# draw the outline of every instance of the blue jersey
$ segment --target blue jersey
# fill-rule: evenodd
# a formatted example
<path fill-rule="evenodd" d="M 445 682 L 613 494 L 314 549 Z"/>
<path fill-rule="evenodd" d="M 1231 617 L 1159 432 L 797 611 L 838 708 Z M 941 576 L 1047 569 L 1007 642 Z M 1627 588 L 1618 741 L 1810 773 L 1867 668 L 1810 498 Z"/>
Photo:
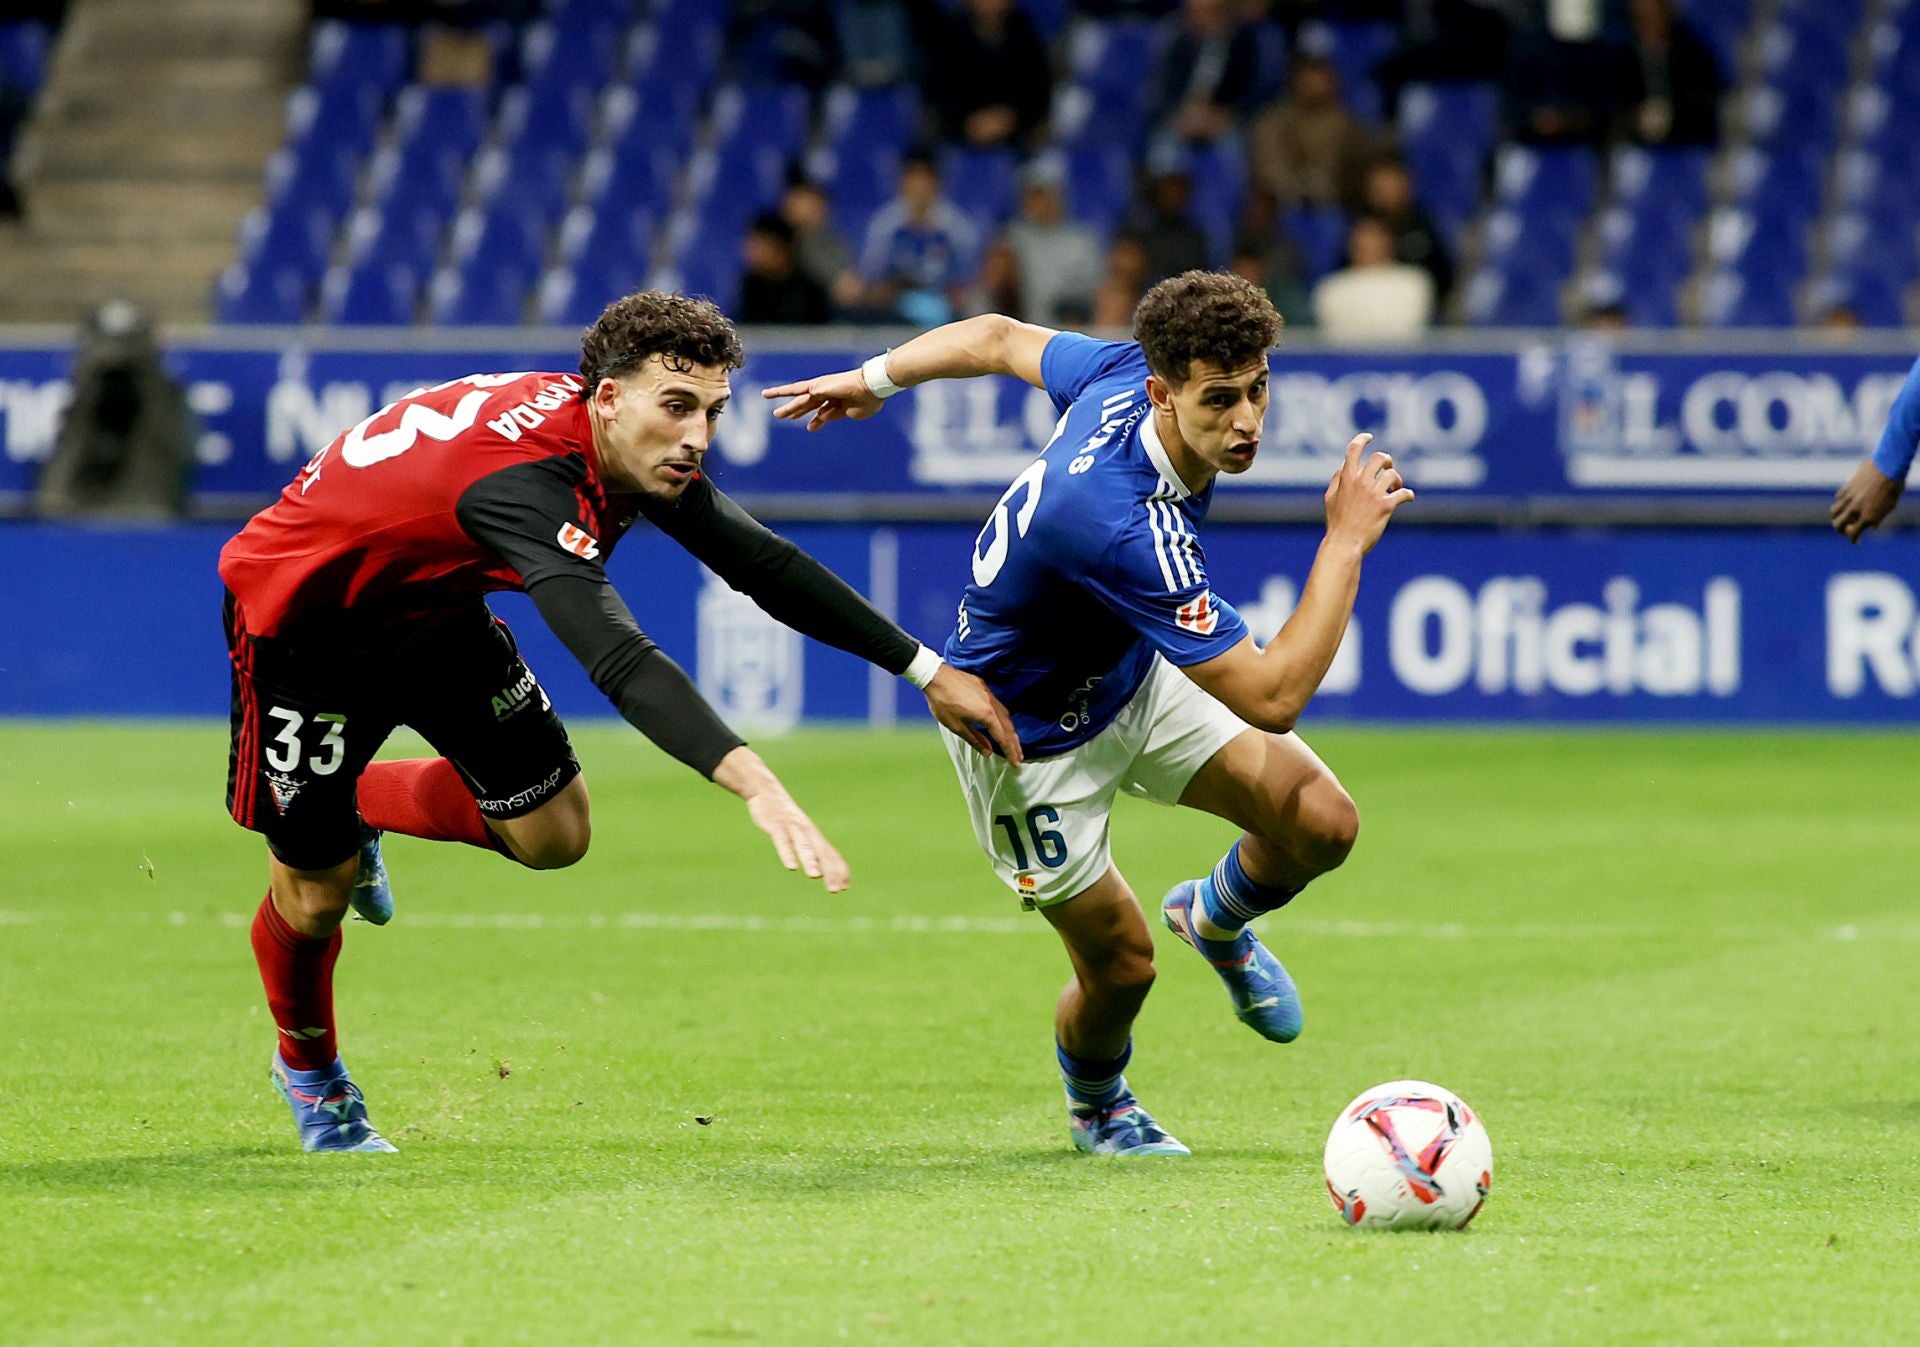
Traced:
<path fill-rule="evenodd" d="M 1896 482 L 1904 482 L 1920 445 L 1920 360 L 1917 360 L 1897 396 L 1881 438 L 1872 457 L 1875 464 L 1884 475 Z"/>
<path fill-rule="evenodd" d="M 1174 470 L 1155 427 L 1145 388 L 1147 365 L 1138 343 L 1112 343 L 1064 332 L 1049 340 L 1041 361 L 1042 382 L 1062 416 L 1049 444 L 1003 495 L 974 544 L 971 577 L 944 653 L 950 664 L 984 678 L 1009 709 L 1026 753 L 1037 758 L 1057 754 L 1086 742 L 1109 724 L 1139 688 L 1157 651 L 1179 667 L 1222 655 L 1247 635 L 1239 614 L 1211 594 L 1198 534 L 1212 491 L 1190 492 Z"/>

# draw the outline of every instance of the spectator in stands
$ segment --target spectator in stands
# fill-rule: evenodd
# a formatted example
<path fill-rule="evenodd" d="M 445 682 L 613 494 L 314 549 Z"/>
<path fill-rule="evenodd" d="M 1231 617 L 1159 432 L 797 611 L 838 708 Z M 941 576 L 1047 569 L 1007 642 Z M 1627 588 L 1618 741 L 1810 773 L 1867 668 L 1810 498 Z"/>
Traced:
<path fill-rule="evenodd" d="M 1515 138 L 1530 144 L 1591 144 L 1603 139 L 1612 121 L 1611 53 L 1603 38 L 1601 6 L 1587 1 L 1562 3 L 1557 0 L 1534 0 L 1538 7 L 1528 22 L 1515 26 L 1509 41 L 1507 65 L 1503 81 L 1508 123 Z"/>
<path fill-rule="evenodd" d="M 799 269 L 824 289 L 835 309 L 853 309 L 860 303 L 863 288 L 850 247 L 832 222 L 830 202 L 823 188 L 811 181 L 798 177 L 789 184 L 781 204 L 781 215 L 793 232 L 795 257 Z"/>
<path fill-rule="evenodd" d="M 843 0 L 837 11 L 838 35 L 843 62 L 843 78 L 853 84 L 866 87 L 880 87 L 915 79 L 923 65 L 921 47 L 917 40 L 915 14 L 908 0 Z"/>
<path fill-rule="evenodd" d="M 898 196 L 875 215 L 868 229 L 859 264 L 866 306 L 919 326 L 932 327 L 951 320 L 974 276 L 981 247 L 975 222 L 945 199 L 938 170 L 931 156 L 918 152 L 909 155 L 902 164 Z"/>
<path fill-rule="evenodd" d="M 1381 157 L 1368 168 L 1363 185 L 1363 209 L 1386 225 L 1392 235 L 1396 259 L 1425 269 L 1432 278 L 1435 304 L 1444 302 L 1452 288 L 1454 271 L 1451 256 L 1437 226 L 1423 207 L 1415 200 L 1411 176 L 1404 162 L 1394 157 Z"/>
<path fill-rule="evenodd" d="M 1055 156 L 1040 156 L 1022 171 L 1020 215 L 1006 228 L 1006 241 L 1018 261 L 1019 285 L 1018 315 L 1026 321 L 1052 327 L 1083 327 L 1091 317 L 1095 292 L 1101 283 L 1103 268 L 1100 244 L 1092 230 L 1068 218 L 1064 192 L 1064 168 Z"/>
<path fill-rule="evenodd" d="M 1261 233 L 1243 230 L 1236 236 L 1230 262 L 1230 270 L 1262 289 L 1290 328 L 1310 327 L 1314 325 L 1311 293 L 1303 282 L 1296 254 L 1289 249 L 1285 240 Z"/>
<path fill-rule="evenodd" d="M 1373 71 L 1387 122 L 1397 120 L 1400 91 L 1406 83 L 1420 81 L 1489 81 L 1501 78 L 1506 71 L 1508 43 L 1516 0 L 1407 0 L 1401 5 L 1397 46 Z"/>
<path fill-rule="evenodd" d="M 1234 131 L 1256 89 L 1259 70 L 1258 46 L 1252 27 L 1240 22 L 1230 0 L 1187 0 L 1174 36 L 1163 54 L 1155 78 L 1156 94 L 1149 121 L 1157 136 L 1187 143 L 1211 143 Z"/>
<path fill-rule="evenodd" d="M 1271 194 L 1257 187 L 1249 190 L 1241 224 L 1235 236 L 1230 269 L 1263 288 L 1288 325 L 1304 328 L 1313 326 L 1308 262 L 1302 249 L 1280 221 L 1277 202 Z"/>
<path fill-rule="evenodd" d="M 1320 56 L 1302 55 L 1293 62 L 1287 95 L 1269 104 L 1254 121 L 1248 141 L 1248 177 L 1287 209 L 1303 204 L 1352 206 L 1356 201 L 1369 147 L 1368 134 L 1341 100 L 1337 74 L 1331 62 Z"/>
<path fill-rule="evenodd" d="M 928 44 L 928 94 L 940 136 L 947 141 L 979 147 L 1030 148 L 1044 132 L 1053 81 L 1044 44 L 1030 17 L 1011 0 L 965 0 L 960 8 L 933 21 L 933 37 Z"/>
<path fill-rule="evenodd" d="M 1126 236 L 1140 247 L 1143 261 L 1142 292 L 1164 278 L 1194 269 L 1206 269 L 1210 264 L 1210 249 L 1206 235 L 1190 214 L 1192 191 L 1191 178 L 1184 168 L 1168 165 L 1152 173 L 1148 181 L 1145 200 L 1124 231 Z"/>
<path fill-rule="evenodd" d="M 1023 271 L 1020 260 L 1005 236 L 988 242 L 975 280 L 958 309 L 968 316 L 985 313 L 999 313 L 1017 317 L 1020 310 Z"/>
<path fill-rule="evenodd" d="M 836 18 L 831 0 L 731 0 L 725 28 L 725 47 L 731 71 L 741 82 L 765 84 L 793 83 L 819 90 L 838 77 L 840 62 Z"/>
<path fill-rule="evenodd" d="M 1715 145 L 1719 139 L 1718 107 L 1725 81 L 1708 43 L 1674 14 L 1670 0 L 1632 0 L 1630 39 L 1621 49 L 1615 79 L 1620 101 L 1619 133 L 1644 145 Z"/>
<path fill-rule="evenodd" d="M 1137 239 L 1123 235 L 1116 239 L 1109 252 L 1107 275 L 1095 293 L 1093 323 L 1097 329 L 1130 330 L 1134 311 L 1146 289 L 1147 255 Z"/>
<path fill-rule="evenodd" d="M 768 212 L 756 217 L 743 244 L 744 270 L 736 318 L 743 324 L 815 325 L 829 322 L 831 312 L 826 289 L 797 265 L 794 228 L 778 213 Z"/>
<path fill-rule="evenodd" d="M 1349 227 L 1349 266 L 1322 279 L 1313 290 L 1313 306 L 1318 325 L 1332 338 L 1351 341 L 1404 340 L 1417 337 L 1432 321 L 1436 296 L 1431 276 L 1424 269 L 1395 259 L 1393 228 L 1378 216 L 1362 215 Z"/>

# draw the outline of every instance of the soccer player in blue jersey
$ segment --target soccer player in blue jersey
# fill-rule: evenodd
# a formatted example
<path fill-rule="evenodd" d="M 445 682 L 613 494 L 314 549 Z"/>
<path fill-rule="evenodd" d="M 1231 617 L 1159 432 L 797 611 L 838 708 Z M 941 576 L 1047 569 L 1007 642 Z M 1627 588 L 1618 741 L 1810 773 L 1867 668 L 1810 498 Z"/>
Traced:
<path fill-rule="evenodd" d="M 1916 361 L 1898 394 L 1881 437 L 1872 455 L 1861 463 L 1838 492 L 1829 510 L 1833 527 L 1853 543 L 1884 520 L 1898 503 L 1920 443 L 1920 360 Z"/>
<path fill-rule="evenodd" d="M 1192 271 L 1155 285 L 1135 311 L 1135 342 L 1107 342 L 987 315 L 935 328 L 858 369 L 769 390 L 783 419 L 807 418 L 809 428 L 874 415 L 895 391 L 933 379 L 1011 374 L 1047 391 L 1062 416 L 1047 447 L 1004 493 L 978 538 L 947 661 L 984 679 L 1010 710 L 1028 761 L 1018 770 L 996 757 L 969 763 L 961 740 L 947 736 L 978 840 L 1002 879 L 1063 938 L 1074 971 L 1056 1009 L 1057 1058 L 1066 1088 L 1071 1137 L 1083 1152 L 1122 1155 L 1189 1153 L 1142 1109 L 1125 1082 L 1133 1023 L 1155 976 L 1151 935 L 1139 902 L 1110 859 L 1109 810 L 1119 790 L 1220 815 L 1244 831 L 1208 875 L 1176 885 L 1163 901 L 1163 918 L 1225 981 L 1237 1016 L 1268 1040 L 1290 1042 L 1302 1028 L 1300 1001 L 1283 966 L 1247 926 L 1345 859 L 1356 837 L 1357 813 L 1347 791 L 1291 729 L 1332 662 L 1355 602 L 1362 562 L 1397 508 L 1413 497 L 1386 453 L 1366 454 L 1367 435 L 1355 436 L 1325 495 L 1327 531 L 1296 611 L 1263 649 L 1234 609 L 1211 592 L 1198 534 L 1217 474 L 1246 472 L 1257 453 L 1268 396 L 1268 356 L 1281 322 L 1264 292 L 1234 275 Z"/>

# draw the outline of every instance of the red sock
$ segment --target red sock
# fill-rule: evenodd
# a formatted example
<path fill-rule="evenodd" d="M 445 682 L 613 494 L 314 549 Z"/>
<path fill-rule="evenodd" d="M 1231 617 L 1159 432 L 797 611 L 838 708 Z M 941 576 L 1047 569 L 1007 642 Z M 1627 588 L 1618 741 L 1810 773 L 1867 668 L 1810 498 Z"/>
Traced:
<path fill-rule="evenodd" d="M 503 846 L 485 820 L 459 772 L 447 758 L 434 759 L 372 762 L 364 771 L 357 785 L 358 807 L 363 820 L 373 828 L 428 840 L 454 841 L 502 852 Z"/>
<path fill-rule="evenodd" d="M 289 1067 L 299 1070 L 320 1070 L 331 1066 L 338 1055 L 332 992 L 333 969 L 343 940 L 339 931 L 324 939 L 304 936 L 293 929 L 275 909 L 270 891 L 257 912 L 251 931 L 252 943 L 271 1013 L 280 1032 L 280 1052 Z"/>

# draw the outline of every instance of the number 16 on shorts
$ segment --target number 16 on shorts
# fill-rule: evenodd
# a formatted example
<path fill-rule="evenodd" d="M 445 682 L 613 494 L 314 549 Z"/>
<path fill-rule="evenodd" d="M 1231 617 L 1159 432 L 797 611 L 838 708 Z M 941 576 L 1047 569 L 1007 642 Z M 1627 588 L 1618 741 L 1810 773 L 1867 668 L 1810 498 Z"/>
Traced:
<path fill-rule="evenodd" d="M 1037 805 L 1027 810 L 1022 821 L 1011 814 L 994 815 L 993 824 L 1004 835 L 1007 845 L 1006 858 L 1019 874 L 1019 890 L 1025 907 L 1031 908 L 1034 904 L 1036 886 L 1030 873 L 1036 864 L 1055 870 L 1068 859 L 1068 848 L 1063 834 L 1051 825 L 1057 825 L 1061 819 L 1058 810 L 1049 805 Z"/>

